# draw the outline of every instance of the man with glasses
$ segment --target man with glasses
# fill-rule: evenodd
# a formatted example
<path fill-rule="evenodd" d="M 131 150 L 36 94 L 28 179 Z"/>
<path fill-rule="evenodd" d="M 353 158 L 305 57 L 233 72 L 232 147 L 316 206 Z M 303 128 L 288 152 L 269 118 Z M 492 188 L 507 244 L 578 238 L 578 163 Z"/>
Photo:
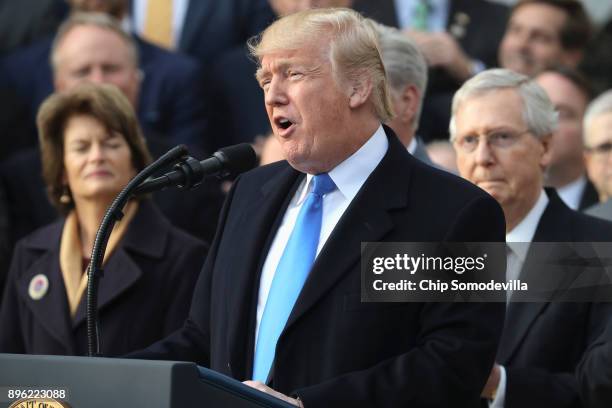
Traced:
<path fill-rule="evenodd" d="M 583 124 L 586 166 L 589 177 L 593 182 L 599 194 L 599 200 L 601 203 L 592 207 L 587 210 L 589 214 L 606 219 L 612 220 L 612 199 L 611 201 L 612 191 L 612 89 L 601 95 L 588 106 L 585 116 Z"/>
<path fill-rule="evenodd" d="M 506 218 L 506 241 L 510 243 L 611 241 L 612 236 L 612 224 L 586 216 L 567 207 L 553 189 L 543 189 L 544 172 L 551 159 L 550 141 L 557 119 L 554 106 L 542 88 L 526 76 L 504 69 L 495 69 L 482 72 L 464 84 L 454 96 L 450 128 L 451 138 L 457 153 L 457 162 L 460 174 L 492 195 L 501 205 Z M 576 367 L 586 349 L 603 330 L 609 308 L 593 302 L 519 303 L 510 295 L 503 334 L 496 361 L 482 395 L 489 400 L 492 407 L 556 406 L 579 406 L 578 385 L 575 378 Z M 525 271 L 541 275 L 541 269 L 530 269 L 536 251 L 524 250 L 529 244 L 509 245 L 507 279 L 525 278 Z"/>

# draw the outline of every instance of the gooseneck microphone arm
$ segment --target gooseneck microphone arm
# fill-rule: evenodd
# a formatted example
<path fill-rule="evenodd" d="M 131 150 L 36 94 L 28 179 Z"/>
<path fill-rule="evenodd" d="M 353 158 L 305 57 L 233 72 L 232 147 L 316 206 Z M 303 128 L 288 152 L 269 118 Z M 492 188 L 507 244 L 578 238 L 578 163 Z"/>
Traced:
<path fill-rule="evenodd" d="M 133 195 L 138 195 L 150 192 L 164 189 L 170 186 L 177 186 L 183 189 L 191 189 L 197 187 L 202 181 L 204 177 L 214 175 L 220 177 L 225 177 L 231 174 L 239 174 L 254 167 L 256 163 L 256 156 L 250 144 L 245 143 L 235 145 L 223 148 L 213 154 L 210 158 L 200 161 L 191 157 L 186 157 L 174 166 L 173 170 L 159 177 L 147 180 L 134 189 Z"/>
<path fill-rule="evenodd" d="M 163 189 L 170 186 L 177 186 L 184 189 L 194 188 L 200 184 L 205 176 L 214 175 L 222 177 L 232 174 L 239 174 L 256 166 L 256 155 L 251 146 L 246 143 L 221 149 L 208 159 L 200 161 L 188 156 L 186 146 L 180 145 L 170 150 L 135 176 L 119 194 L 106 211 L 96 235 L 88 269 L 87 305 L 88 356 L 102 356 L 100 341 L 100 334 L 97 311 L 97 288 L 99 278 L 103 276 L 102 264 L 109 237 L 115 223 L 123 218 L 122 210 L 132 196 Z M 152 175 L 177 162 L 172 171 L 166 173 L 160 177 L 149 179 Z"/>
<path fill-rule="evenodd" d="M 174 163 L 187 154 L 187 148 L 183 145 L 179 145 L 170 150 L 135 176 L 119 194 L 108 208 L 98 229 L 94 243 L 88 268 L 87 301 L 86 316 L 87 320 L 88 356 L 102 356 L 100 345 L 99 327 L 97 309 L 97 288 L 99 278 L 103 276 L 102 264 L 109 237 L 115 223 L 123 218 L 122 209 L 132 195 L 132 191 L 151 175 Z"/>

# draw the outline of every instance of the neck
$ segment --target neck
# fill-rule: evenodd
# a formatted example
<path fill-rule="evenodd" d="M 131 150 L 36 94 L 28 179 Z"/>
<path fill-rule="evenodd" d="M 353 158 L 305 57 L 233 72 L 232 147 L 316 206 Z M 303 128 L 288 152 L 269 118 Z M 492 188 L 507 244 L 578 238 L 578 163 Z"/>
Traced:
<path fill-rule="evenodd" d="M 508 205 L 502 205 L 503 212 L 506 219 L 506 233 L 511 232 L 529 213 L 538 201 L 540 195 L 541 189 L 541 185 L 536 194 L 534 194 L 527 200 Z"/>
<path fill-rule="evenodd" d="M 88 257 L 90 256 L 98 229 L 106 211 L 110 205 L 112 201 L 86 200 L 75 201 L 75 209 L 79 225 L 79 231 L 83 256 Z"/>
<path fill-rule="evenodd" d="M 546 174 L 546 185 L 555 188 L 561 188 L 577 180 L 585 175 L 585 169 L 584 165 L 581 161 L 580 163 L 564 163 L 563 167 L 558 168 L 554 166 L 550 167 Z"/>
<path fill-rule="evenodd" d="M 403 132 L 398 132 L 396 133 L 399 139 L 403 145 L 407 148 L 409 147 L 411 143 L 415 136 L 415 130 L 412 126 L 408 129 L 407 129 Z"/>
<path fill-rule="evenodd" d="M 317 174 L 330 171 L 352 155 L 362 147 L 376 131 L 380 123 L 377 118 L 371 118 L 367 120 L 357 118 L 351 122 L 351 126 L 348 133 L 341 137 L 337 138 L 338 142 L 335 146 L 331 146 L 327 151 L 334 153 L 324 160 L 319 160 L 315 162 L 308 163 L 292 164 L 293 167 L 304 173 L 313 174 Z"/>

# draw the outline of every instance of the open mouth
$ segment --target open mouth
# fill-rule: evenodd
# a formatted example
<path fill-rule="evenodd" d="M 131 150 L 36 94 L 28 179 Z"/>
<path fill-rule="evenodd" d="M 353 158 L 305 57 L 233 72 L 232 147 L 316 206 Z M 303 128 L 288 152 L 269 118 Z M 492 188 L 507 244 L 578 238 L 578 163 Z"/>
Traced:
<path fill-rule="evenodd" d="M 290 128 L 294 123 L 290 120 L 286 118 L 282 117 L 280 117 L 275 119 L 275 124 L 279 129 L 286 130 Z"/>

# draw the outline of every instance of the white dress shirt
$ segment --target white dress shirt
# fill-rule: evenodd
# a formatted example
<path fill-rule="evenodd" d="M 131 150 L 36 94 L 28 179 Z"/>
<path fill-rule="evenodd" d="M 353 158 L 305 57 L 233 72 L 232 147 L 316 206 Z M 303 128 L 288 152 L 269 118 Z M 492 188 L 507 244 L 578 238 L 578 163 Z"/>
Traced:
<path fill-rule="evenodd" d="M 316 254 L 318 255 L 338 222 L 345 211 L 372 172 L 378 165 L 388 149 L 388 140 L 381 125 L 369 140 L 358 150 L 328 173 L 338 189 L 323 196 L 323 208 L 321 230 Z M 255 343 L 256 345 L 259 327 L 273 278 L 286 245 L 292 232 L 300 210 L 308 194 L 312 188 L 313 175 L 309 173 L 298 188 L 286 211 L 272 243 L 263 266 L 260 281 L 257 308 L 256 336 Z"/>
<path fill-rule="evenodd" d="M 583 176 L 572 182 L 562 187 L 557 189 L 557 193 L 567 206 L 574 210 L 578 210 L 582 196 L 587 184 L 586 176 Z"/>
<path fill-rule="evenodd" d="M 414 136 L 408 146 L 407 149 L 410 154 L 414 155 L 415 152 L 417 147 L 417 138 L 418 137 Z"/>
<path fill-rule="evenodd" d="M 506 276 L 507 280 L 514 279 L 518 279 L 528 251 L 528 243 L 532 242 L 536 230 L 539 222 L 548 204 L 549 200 L 544 190 L 542 190 L 536 203 L 529 212 L 513 230 L 506 234 L 506 242 L 510 250 L 507 257 L 507 269 Z M 489 405 L 490 408 L 503 408 L 505 401 L 505 397 L 507 381 L 506 369 L 500 365 L 500 380 L 495 398 Z"/>
<path fill-rule="evenodd" d="M 189 4 L 189 0 L 173 0 L 172 27 L 172 36 L 175 48 L 178 46 Z M 135 27 L 135 31 L 140 35 L 142 35 L 145 25 L 148 1 L 146 0 L 133 0 L 133 19 Z"/>

